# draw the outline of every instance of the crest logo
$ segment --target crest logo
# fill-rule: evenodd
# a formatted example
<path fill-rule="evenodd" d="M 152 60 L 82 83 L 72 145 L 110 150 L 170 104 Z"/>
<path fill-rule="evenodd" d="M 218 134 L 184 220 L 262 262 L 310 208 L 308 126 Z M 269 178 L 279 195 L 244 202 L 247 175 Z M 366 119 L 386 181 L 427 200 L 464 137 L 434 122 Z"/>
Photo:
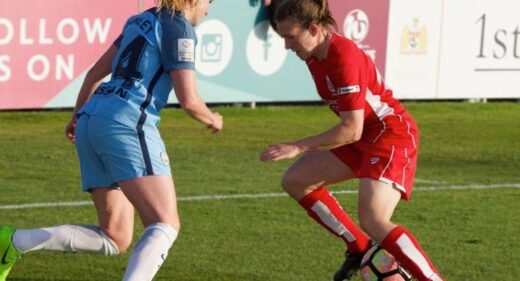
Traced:
<path fill-rule="evenodd" d="M 170 163 L 169 157 L 168 156 L 166 152 L 161 152 L 160 155 L 161 159 L 164 164 L 168 166 Z"/>
<path fill-rule="evenodd" d="M 183 38 L 182 39 L 178 39 L 178 61 L 194 62 L 195 58 L 194 53 L 195 55 L 195 44 L 193 39 L 189 39 Z"/>
<path fill-rule="evenodd" d="M 414 17 L 409 24 L 405 25 L 402 30 L 401 40 L 400 53 L 406 55 L 423 55 L 427 53 L 427 47 L 428 43 L 427 30 L 426 25 L 420 21 L 419 17 Z"/>

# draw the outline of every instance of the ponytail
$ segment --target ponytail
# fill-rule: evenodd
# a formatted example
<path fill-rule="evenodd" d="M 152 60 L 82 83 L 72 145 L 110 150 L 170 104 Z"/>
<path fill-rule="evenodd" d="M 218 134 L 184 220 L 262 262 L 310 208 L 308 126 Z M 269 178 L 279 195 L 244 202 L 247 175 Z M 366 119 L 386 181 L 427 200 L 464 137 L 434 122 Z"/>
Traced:
<path fill-rule="evenodd" d="M 331 14 L 327 0 L 281 0 L 280 4 L 277 8 L 275 14 L 275 21 L 280 22 L 287 19 L 292 19 L 300 23 L 303 27 L 307 28 L 313 22 L 326 27 L 333 27 L 337 29 L 337 25 Z"/>
<path fill-rule="evenodd" d="M 318 13 L 320 19 L 318 22 L 325 25 L 330 26 L 336 26 L 336 22 L 332 16 L 329 7 L 328 1 L 326 0 L 314 0 L 319 4 L 320 8 Z"/>

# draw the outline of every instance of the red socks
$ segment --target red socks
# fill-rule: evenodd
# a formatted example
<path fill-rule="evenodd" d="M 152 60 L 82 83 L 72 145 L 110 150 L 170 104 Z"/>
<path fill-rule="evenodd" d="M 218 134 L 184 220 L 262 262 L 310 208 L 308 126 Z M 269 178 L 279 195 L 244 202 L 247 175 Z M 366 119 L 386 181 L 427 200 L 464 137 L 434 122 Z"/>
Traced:
<path fill-rule="evenodd" d="M 397 226 L 388 234 L 382 242 L 381 245 L 384 249 L 394 256 L 399 263 L 415 277 L 420 281 L 443 281 L 444 279 L 438 272 L 438 271 L 422 249 L 418 242 L 410 232 L 401 226 Z"/>
<path fill-rule="evenodd" d="M 337 201 L 329 192 L 325 187 L 320 187 L 308 194 L 298 203 L 307 211 L 308 215 L 332 233 L 337 236 L 343 239 L 347 245 L 349 252 L 354 253 L 365 252 L 369 246 L 370 239 L 359 229 L 343 209 Z"/>
<path fill-rule="evenodd" d="M 307 211 L 308 215 L 324 227 L 330 232 L 344 240 L 350 252 L 357 253 L 366 251 L 369 246 L 370 239 L 358 228 L 336 200 L 325 187 L 320 187 L 308 194 L 298 203 Z M 420 281 L 443 281 L 444 279 L 427 256 L 413 235 L 401 226 L 397 226 L 388 234 L 382 242 L 381 246 L 395 257 L 397 261 L 415 277 Z"/>

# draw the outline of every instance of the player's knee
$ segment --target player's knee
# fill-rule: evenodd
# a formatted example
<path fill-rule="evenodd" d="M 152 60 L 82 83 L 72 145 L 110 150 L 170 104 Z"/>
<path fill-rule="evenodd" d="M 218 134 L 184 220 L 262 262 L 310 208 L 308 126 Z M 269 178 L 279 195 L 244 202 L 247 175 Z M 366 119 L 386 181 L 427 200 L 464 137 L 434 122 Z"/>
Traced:
<path fill-rule="evenodd" d="M 180 225 L 180 220 L 178 215 L 176 212 L 172 212 L 169 214 L 161 217 L 157 219 L 152 220 L 148 223 L 145 225 L 158 224 L 165 224 L 172 228 L 177 234 L 180 230 L 181 224 Z"/>
<path fill-rule="evenodd" d="M 180 232 L 180 228 L 181 228 L 180 222 L 179 220 L 175 220 L 173 223 L 169 223 L 170 227 L 172 227 L 173 230 L 178 234 Z"/>
<path fill-rule="evenodd" d="M 296 173 L 287 172 L 282 178 L 282 186 L 285 191 L 292 197 L 298 201 L 302 199 L 307 194 L 319 187 L 318 185 L 309 184 L 309 182 L 305 180 L 305 178 L 300 175 Z"/>
<path fill-rule="evenodd" d="M 165 208 L 155 209 L 151 211 L 143 212 L 140 213 L 141 218 L 144 225 L 146 226 L 158 223 L 164 223 L 170 225 L 174 230 L 178 232 L 180 228 L 180 221 L 178 213 L 176 208 L 174 204 Z"/>
<path fill-rule="evenodd" d="M 154 223 L 156 224 L 148 225 L 145 230 L 145 233 L 150 232 L 158 231 L 158 232 L 163 234 L 167 239 L 171 248 L 172 243 L 173 244 L 177 237 L 179 232 L 179 229 L 174 227 L 173 225 L 166 223 Z"/>
<path fill-rule="evenodd" d="M 294 174 L 296 173 L 286 172 L 282 178 L 281 183 L 282 188 L 286 191 L 290 193 L 292 190 L 300 188 L 303 184 L 301 181 L 301 177 Z"/>
<path fill-rule="evenodd" d="M 113 244 L 112 245 L 116 247 L 116 248 L 115 252 L 114 249 L 110 249 L 107 253 L 107 255 L 113 255 L 122 254 L 126 252 L 131 244 L 132 243 L 133 233 L 129 231 L 115 231 L 108 229 L 103 231 Z M 110 246 L 107 247 L 110 248 Z"/>
<path fill-rule="evenodd" d="M 387 219 L 383 217 L 379 217 L 374 215 L 368 215 L 360 213 L 359 217 L 360 225 L 363 231 L 378 242 L 381 243 L 384 238 L 386 234 L 387 229 L 392 225 L 392 222 Z"/>
<path fill-rule="evenodd" d="M 128 249 L 132 241 L 132 239 L 130 238 L 128 239 L 118 239 L 115 243 L 117 247 L 119 252 L 118 254 L 122 254 L 126 252 Z"/>
<path fill-rule="evenodd" d="M 372 215 L 368 214 L 361 214 L 360 212 L 359 217 L 360 226 L 364 232 L 368 234 L 369 236 L 374 237 L 380 227 L 382 223 L 378 218 Z"/>
<path fill-rule="evenodd" d="M 360 216 L 359 222 L 361 229 L 370 236 L 372 236 L 371 234 L 372 224 L 366 219 L 362 219 Z"/>

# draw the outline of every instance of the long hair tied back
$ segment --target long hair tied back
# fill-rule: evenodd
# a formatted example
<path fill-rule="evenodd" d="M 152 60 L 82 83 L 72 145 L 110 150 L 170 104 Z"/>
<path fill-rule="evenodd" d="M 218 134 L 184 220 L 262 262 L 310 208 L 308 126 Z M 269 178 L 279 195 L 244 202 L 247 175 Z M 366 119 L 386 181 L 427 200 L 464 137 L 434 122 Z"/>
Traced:
<path fill-rule="evenodd" d="M 275 21 L 280 22 L 287 19 L 292 19 L 300 23 L 305 28 L 309 27 L 311 23 L 315 22 L 316 23 L 327 27 L 331 26 L 336 28 L 337 26 L 336 22 L 331 14 L 327 0 L 281 0 L 280 4 L 277 8 L 275 14 Z"/>

